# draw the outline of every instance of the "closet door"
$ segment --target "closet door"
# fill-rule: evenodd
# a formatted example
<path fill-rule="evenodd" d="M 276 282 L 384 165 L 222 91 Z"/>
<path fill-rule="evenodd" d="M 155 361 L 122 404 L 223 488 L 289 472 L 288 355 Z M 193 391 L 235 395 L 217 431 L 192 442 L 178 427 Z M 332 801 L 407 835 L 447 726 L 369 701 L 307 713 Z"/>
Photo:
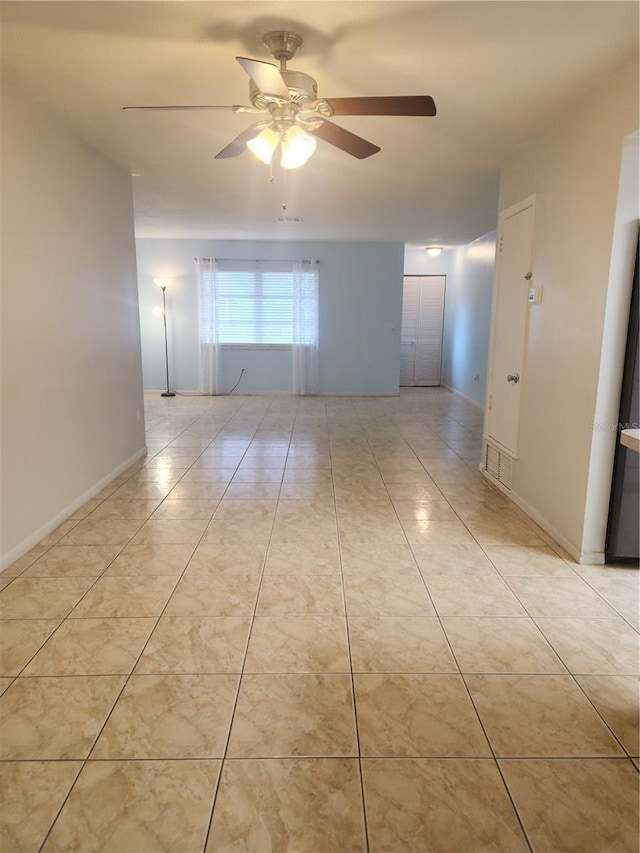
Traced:
<path fill-rule="evenodd" d="M 446 276 L 408 276 L 404 278 L 401 347 L 401 362 L 400 385 L 409 386 L 436 386 L 440 385 L 445 286 Z"/>
<path fill-rule="evenodd" d="M 403 287 L 402 323 L 401 334 L 401 353 L 400 386 L 415 386 L 415 372 L 418 325 L 419 295 L 420 277 L 405 277 Z"/>

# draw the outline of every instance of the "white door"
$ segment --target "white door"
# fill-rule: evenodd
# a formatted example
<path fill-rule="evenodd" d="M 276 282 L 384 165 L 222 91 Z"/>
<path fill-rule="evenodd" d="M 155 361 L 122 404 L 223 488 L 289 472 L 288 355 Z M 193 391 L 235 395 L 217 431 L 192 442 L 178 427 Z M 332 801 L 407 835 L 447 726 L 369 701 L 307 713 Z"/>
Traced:
<path fill-rule="evenodd" d="M 404 278 L 401 344 L 400 386 L 440 386 L 441 360 L 445 285 L 446 280 L 445 276 L 408 276 Z"/>
<path fill-rule="evenodd" d="M 517 437 L 527 324 L 529 282 L 531 277 L 534 212 L 534 199 L 529 200 L 502 213 L 498 241 L 495 301 L 492 335 L 492 350 L 487 427 L 487 435 L 514 456 L 517 454 Z"/>
<path fill-rule="evenodd" d="M 401 355 L 400 386 L 415 385 L 415 365 L 418 319 L 419 297 L 419 288 L 420 276 L 404 277 L 403 292 L 401 338 Z"/>

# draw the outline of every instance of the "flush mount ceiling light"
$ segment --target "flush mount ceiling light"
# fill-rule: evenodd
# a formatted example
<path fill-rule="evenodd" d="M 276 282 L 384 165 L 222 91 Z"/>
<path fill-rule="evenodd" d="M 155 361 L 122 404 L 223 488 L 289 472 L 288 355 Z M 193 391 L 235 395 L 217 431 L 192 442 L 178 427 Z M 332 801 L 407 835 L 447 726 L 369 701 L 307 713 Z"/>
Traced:
<path fill-rule="evenodd" d="M 442 248 L 438 247 L 427 247 L 426 250 L 428 255 L 432 256 L 430 257 L 435 257 L 439 256 L 442 251 Z"/>

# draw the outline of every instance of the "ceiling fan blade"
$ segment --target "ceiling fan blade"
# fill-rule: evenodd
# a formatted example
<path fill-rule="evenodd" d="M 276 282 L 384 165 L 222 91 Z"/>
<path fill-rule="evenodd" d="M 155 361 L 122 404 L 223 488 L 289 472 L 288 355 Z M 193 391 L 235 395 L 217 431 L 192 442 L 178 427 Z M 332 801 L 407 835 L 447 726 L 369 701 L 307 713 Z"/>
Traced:
<path fill-rule="evenodd" d="M 329 121 L 325 120 L 321 126 L 315 129 L 308 131 L 313 135 L 335 146 L 359 159 L 364 159 L 380 151 L 379 147 L 333 123 Z"/>
<path fill-rule="evenodd" d="M 164 105 L 162 106 L 124 106 L 122 110 L 155 111 L 176 111 L 221 110 L 239 112 L 246 108 L 236 105 L 223 106 L 217 105 Z"/>
<path fill-rule="evenodd" d="M 221 159 L 237 157 L 246 151 L 246 143 L 257 135 L 265 125 L 259 122 L 248 127 L 217 154 L 215 155 L 215 159 Z"/>
<path fill-rule="evenodd" d="M 335 115 L 361 115 L 380 116 L 384 115 L 403 116 L 436 116 L 436 108 L 433 98 L 429 96 L 384 96 L 380 97 L 358 97 L 328 98 L 324 99 L 332 106 Z"/>
<path fill-rule="evenodd" d="M 235 57 L 257 86 L 261 93 L 286 100 L 290 100 L 290 93 L 280 72 L 276 65 L 267 62 L 241 57 Z"/>

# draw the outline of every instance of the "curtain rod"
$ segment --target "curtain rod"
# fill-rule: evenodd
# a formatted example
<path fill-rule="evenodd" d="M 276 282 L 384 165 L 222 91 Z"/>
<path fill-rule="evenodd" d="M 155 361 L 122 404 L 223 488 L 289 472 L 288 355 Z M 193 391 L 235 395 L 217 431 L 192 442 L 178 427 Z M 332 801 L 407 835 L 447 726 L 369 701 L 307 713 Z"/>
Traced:
<path fill-rule="evenodd" d="M 227 258 L 195 257 L 193 261 L 210 261 L 208 262 L 219 261 L 237 263 L 292 263 L 296 260 L 303 260 L 303 262 L 319 264 L 320 260 L 297 259 L 246 259 L 248 258 L 239 259 Z"/>

